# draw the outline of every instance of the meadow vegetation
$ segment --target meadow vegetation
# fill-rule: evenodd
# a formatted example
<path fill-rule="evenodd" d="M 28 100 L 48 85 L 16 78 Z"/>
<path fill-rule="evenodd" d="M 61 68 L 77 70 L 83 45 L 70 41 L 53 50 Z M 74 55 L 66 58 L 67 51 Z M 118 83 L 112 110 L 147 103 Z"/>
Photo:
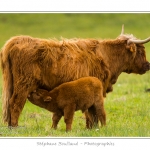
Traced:
<path fill-rule="evenodd" d="M 0 136 L 3 137 L 70 137 L 150 137 L 150 93 L 144 91 L 150 87 L 150 73 L 148 72 L 143 75 L 128 74 L 122 73 L 119 77 L 117 82 L 114 86 L 114 91 L 108 94 L 105 100 L 105 107 L 107 115 L 107 126 L 103 128 L 94 128 L 90 130 L 85 129 L 85 120 L 84 116 L 80 111 L 75 113 L 75 115 L 71 132 L 65 133 L 65 124 L 62 117 L 57 130 L 51 129 L 52 122 L 51 118 L 53 114 L 36 106 L 27 101 L 19 120 L 20 127 L 16 129 L 10 130 L 6 127 L 8 126 L 2 122 L 2 103 L 1 99 L 2 89 L 2 84 L 1 71 L 0 74 Z M 142 13 L 143 14 L 138 13 L 134 14 L 126 13 L 119 14 L 113 13 L 87 13 L 83 14 L 77 13 L 32 13 L 34 14 L 26 13 L 15 13 L 11 14 L 7 13 L 0 13 L 0 46 L 1 48 L 10 37 L 18 35 L 28 35 L 41 38 L 54 38 L 61 39 L 61 37 L 66 38 L 100 38 L 104 39 L 109 38 L 116 38 L 120 33 L 122 24 L 125 24 L 125 33 L 131 33 L 141 39 L 149 37 L 150 33 L 150 14 Z M 148 60 L 150 61 L 150 42 L 145 45 Z"/>

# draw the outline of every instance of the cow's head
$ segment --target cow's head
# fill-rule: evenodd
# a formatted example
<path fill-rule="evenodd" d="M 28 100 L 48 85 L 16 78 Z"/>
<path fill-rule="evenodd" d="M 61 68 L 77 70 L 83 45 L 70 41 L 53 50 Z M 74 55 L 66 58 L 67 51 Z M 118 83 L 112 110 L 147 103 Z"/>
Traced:
<path fill-rule="evenodd" d="M 146 39 L 142 40 L 140 40 L 136 38 L 131 34 L 132 35 L 126 34 L 124 34 L 124 26 L 122 26 L 122 31 L 119 37 L 117 37 L 119 38 L 117 39 L 126 40 L 126 49 L 130 51 L 128 52 L 131 53 L 133 57 L 132 58 L 130 65 L 124 72 L 129 73 L 143 74 L 147 72 L 149 69 L 150 71 L 150 64 L 146 59 L 146 54 L 144 44 L 149 42 L 150 41 L 150 37 Z"/>

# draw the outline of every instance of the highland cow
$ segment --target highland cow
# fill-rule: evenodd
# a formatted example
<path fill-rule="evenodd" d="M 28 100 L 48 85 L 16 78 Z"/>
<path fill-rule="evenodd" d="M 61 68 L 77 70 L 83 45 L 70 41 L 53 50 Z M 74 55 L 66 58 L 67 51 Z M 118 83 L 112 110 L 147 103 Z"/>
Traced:
<path fill-rule="evenodd" d="M 13 127 L 18 125 L 18 119 L 26 101 L 28 95 L 33 91 L 38 88 L 49 90 L 51 90 L 61 84 L 66 82 L 75 80 L 82 77 L 93 76 L 97 77 L 101 81 L 103 85 L 103 90 L 104 96 L 109 92 L 113 90 L 112 85 L 116 83 L 118 77 L 122 72 L 131 73 L 142 74 L 146 73 L 149 69 L 149 63 L 146 59 L 144 44 L 150 41 L 149 38 L 145 40 L 140 40 L 136 39 L 133 35 L 127 35 L 122 32 L 120 36 L 115 39 L 111 40 L 81 39 L 73 39 L 69 40 L 65 39 L 61 41 L 54 40 L 50 40 L 35 38 L 28 36 L 19 36 L 13 37 L 9 40 L 6 43 L 3 47 L 1 53 L 1 61 L 3 80 L 3 93 L 2 97 L 3 113 L 3 120 L 8 123 L 8 125 Z M 87 123 L 89 122 L 87 118 Z"/>
<path fill-rule="evenodd" d="M 41 89 L 37 89 L 36 91 L 31 93 L 29 97 L 28 96 L 29 101 L 36 105 L 44 108 L 54 113 L 52 118 L 53 122 L 53 123 L 52 127 L 56 129 L 58 123 L 62 116 L 64 116 L 64 120 L 66 124 L 66 131 L 72 130 L 71 129 L 74 113 L 74 112 L 80 110 L 83 112 L 92 108 L 96 109 L 96 115 L 100 121 L 102 126 L 107 124 L 106 123 L 106 114 L 104 108 L 103 90 L 103 86 L 101 82 L 98 78 L 92 77 L 83 77 L 85 78 L 81 78 L 74 81 L 64 83 L 55 88 L 49 92 L 46 90 Z"/>

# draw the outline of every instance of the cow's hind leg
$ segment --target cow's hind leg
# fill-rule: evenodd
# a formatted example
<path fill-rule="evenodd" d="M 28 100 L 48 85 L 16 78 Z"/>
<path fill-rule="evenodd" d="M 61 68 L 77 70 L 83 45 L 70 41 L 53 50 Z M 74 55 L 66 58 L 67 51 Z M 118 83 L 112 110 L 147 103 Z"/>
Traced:
<path fill-rule="evenodd" d="M 20 114 L 22 111 L 26 101 L 28 94 L 32 91 L 36 89 L 36 85 L 34 81 L 30 80 L 28 80 L 28 82 L 24 79 L 25 80 L 21 80 L 21 81 L 16 83 L 14 87 L 12 96 L 9 102 L 9 106 L 10 118 L 8 122 L 8 125 L 12 127 L 14 127 L 18 126 L 18 121 Z"/>
<path fill-rule="evenodd" d="M 21 113 L 23 108 L 25 104 L 28 93 L 25 91 L 18 93 L 14 93 L 11 99 L 10 100 L 9 107 L 10 115 L 10 119 L 8 125 L 11 127 L 17 127 L 18 125 L 18 121 L 20 114 Z"/>

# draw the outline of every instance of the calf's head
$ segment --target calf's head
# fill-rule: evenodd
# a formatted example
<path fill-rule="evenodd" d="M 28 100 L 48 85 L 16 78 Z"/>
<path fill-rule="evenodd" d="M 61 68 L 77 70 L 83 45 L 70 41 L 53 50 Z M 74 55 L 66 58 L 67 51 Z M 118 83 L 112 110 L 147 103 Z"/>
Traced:
<path fill-rule="evenodd" d="M 45 102 L 43 101 L 47 102 L 46 101 L 48 102 L 51 101 L 52 97 L 51 99 L 51 96 L 50 96 L 48 91 L 43 89 L 38 89 L 36 90 L 31 93 L 30 94 L 28 97 L 29 100 L 33 102 L 36 101 L 40 101 Z"/>

